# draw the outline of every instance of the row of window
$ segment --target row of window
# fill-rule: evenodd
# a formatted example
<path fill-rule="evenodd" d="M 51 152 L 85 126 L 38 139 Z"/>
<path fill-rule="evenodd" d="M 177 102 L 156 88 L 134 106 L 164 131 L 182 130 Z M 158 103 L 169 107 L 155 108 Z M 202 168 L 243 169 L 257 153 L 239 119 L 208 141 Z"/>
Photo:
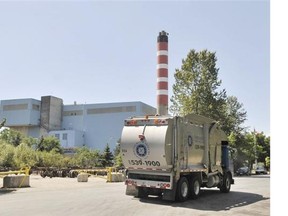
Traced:
<path fill-rule="evenodd" d="M 122 107 L 113 107 L 99 108 L 87 109 L 87 114 L 97 114 L 112 113 L 129 112 L 136 112 L 136 106 L 126 106 Z M 83 115 L 83 110 L 75 110 L 71 111 L 63 111 L 63 116 L 72 116 Z"/>
<path fill-rule="evenodd" d="M 126 106 L 122 107 L 113 107 L 99 108 L 87 109 L 87 114 L 97 114 L 110 113 L 129 112 L 136 112 L 136 106 Z M 8 105 L 4 105 L 3 107 L 3 111 L 22 110 L 27 110 L 28 108 L 28 104 L 12 104 Z M 83 110 L 74 110 L 72 111 L 64 111 L 63 114 L 64 116 L 79 115 L 83 115 Z M 34 104 L 32 104 L 32 109 L 36 110 L 40 110 L 40 105 Z"/>
<path fill-rule="evenodd" d="M 67 133 L 63 133 L 62 136 L 62 140 L 67 140 L 68 138 L 68 134 Z M 55 137 L 60 140 L 60 134 L 56 133 L 58 134 L 55 134 Z"/>
<path fill-rule="evenodd" d="M 7 111 L 20 110 L 27 110 L 28 108 L 28 104 L 12 104 L 8 105 L 3 105 L 3 111 Z M 32 104 L 32 109 L 34 110 L 38 110 L 39 112 L 40 108 L 40 105 L 34 104 Z"/>

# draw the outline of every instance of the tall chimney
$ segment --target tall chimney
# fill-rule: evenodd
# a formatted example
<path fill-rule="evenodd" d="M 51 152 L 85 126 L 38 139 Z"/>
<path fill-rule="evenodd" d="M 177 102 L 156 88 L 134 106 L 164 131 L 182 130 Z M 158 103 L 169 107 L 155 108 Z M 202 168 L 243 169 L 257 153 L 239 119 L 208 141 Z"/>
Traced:
<path fill-rule="evenodd" d="M 167 115 L 168 113 L 168 33 L 164 31 L 160 31 L 162 32 L 159 32 L 159 36 L 157 38 L 157 43 L 158 47 L 157 52 L 157 114 L 162 115 Z"/>

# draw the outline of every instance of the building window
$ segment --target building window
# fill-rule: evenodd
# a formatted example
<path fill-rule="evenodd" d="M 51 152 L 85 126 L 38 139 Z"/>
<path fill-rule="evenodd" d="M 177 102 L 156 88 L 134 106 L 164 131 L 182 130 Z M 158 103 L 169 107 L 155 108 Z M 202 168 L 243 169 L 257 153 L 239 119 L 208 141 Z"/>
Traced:
<path fill-rule="evenodd" d="M 130 112 L 135 112 L 136 110 L 136 106 L 124 106 L 122 107 L 112 107 L 100 108 L 88 109 L 87 112 L 88 116 L 90 114 L 98 114 L 113 113 Z"/>
<path fill-rule="evenodd" d="M 63 133 L 62 136 L 62 140 L 67 140 L 67 133 Z"/>
<path fill-rule="evenodd" d="M 32 104 L 32 109 L 36 110 L 40 110 L 40 106 L 35 104 Z"/>
<path fill-rule="evenodd" d="M 60 140 L 60 134 L 55 134 L 55 137 Z"/>
<path fill-rule="evenodd" d="M 3 111 L 19 110 L 24 110 L 28 109 L 28 104 L 13 104 L 9 105 L 4 105 L 3 107 Z"/>
<path fill-rule="evenodd" d="M 74 116 L 83 115 L 83 110 L 76 110 L 72 111 L 63 111 L 63 116 Z"/>

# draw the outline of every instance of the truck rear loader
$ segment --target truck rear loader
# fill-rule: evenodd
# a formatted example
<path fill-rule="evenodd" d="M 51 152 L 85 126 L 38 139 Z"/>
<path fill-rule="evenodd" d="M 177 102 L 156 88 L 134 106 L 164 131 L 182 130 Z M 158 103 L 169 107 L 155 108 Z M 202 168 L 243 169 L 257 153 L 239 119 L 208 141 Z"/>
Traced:
<path fill-rule="evenodd" d="M 123 163 L 126 169 L 126 195 L 129 195 L 142 198 L 151 195 L 162 196 L 162 199 L 174 201 L 184 201 L 190 198 L 194 199 L 198 197 L 202 186 L 207 188 L 218 187 L 221 192 L 228 193 L 232 184 L 234 184 L 233 176 L 229 166 L 229 150 L 227 138 L 225 134 L 215 120 L 194 114 L 190 114 L 184 117 L 160 116 L 153 116 L 133 117 L 126 119 L 123 127 L 120 144 Z"/>

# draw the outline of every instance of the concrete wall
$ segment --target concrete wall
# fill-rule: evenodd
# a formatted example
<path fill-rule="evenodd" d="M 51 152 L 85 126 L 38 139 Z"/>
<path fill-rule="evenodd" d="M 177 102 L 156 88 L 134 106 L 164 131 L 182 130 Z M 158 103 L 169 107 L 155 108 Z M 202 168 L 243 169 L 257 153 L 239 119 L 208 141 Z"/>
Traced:
<path fill-rule="evenodd" d="M 28 136 L 37 137 L 39 136 L 40 114 L 40 106 L 41 102 L 39 100 L 31 99 L 15 99 L 13 100 L 5 100 L 1 101 L 0 112 L 0 120 L 1 122 L 3 118 L 6 118 L 6 121 L 5 126 L 18 131 Z"/>
<path fill-rule="evenodd" d="M 37 126 L 12 126 L 8 127 L 14 130 L 16 130 L 27 136 L 29 136 L 37 138 L 39 137 L 40 131 L 39 125 Z"/>
<path fill-rule="evenodd" d="M 6 118 L 6 124 L 4 124 L 8 127 L 13 126 L 32 126 L 39 125 L 40 121 L 39 119 L 40 113 L 40 101 L 33 99 L 16 99 L 14 100 L 5 100 L 1 101 L 0 114 L 0 119 Z"/>
<path fill-rule="evenodd" d="M 41 133 L 45 134 L 45 130 L 48 134 L 49 131 L 54 130 L 60 130 L 62 125 L 62 112 L 63 100 L 59 98 L 51 96 L 45 96 L 41 97 L 41 103 L 40 122 L 40 126 L 42 130 Z"/>

